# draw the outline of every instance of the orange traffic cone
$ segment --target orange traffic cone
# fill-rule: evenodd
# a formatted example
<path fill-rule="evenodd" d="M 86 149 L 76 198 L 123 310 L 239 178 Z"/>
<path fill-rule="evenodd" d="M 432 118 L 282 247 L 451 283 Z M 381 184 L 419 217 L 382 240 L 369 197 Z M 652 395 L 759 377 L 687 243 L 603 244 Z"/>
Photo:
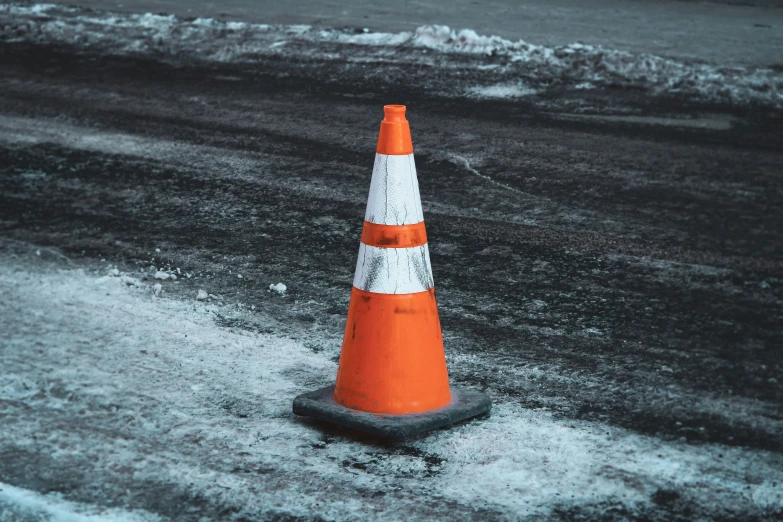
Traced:
<path fill-rule="evenodd" d="M 492 403 L 485 394 L 472 390 L 450 388 L 432 275 L 409 126 L 403 105 L 386 105 L 378 141 L 376 156 L 343 342 L 336 385 L 298 396 L 294 401 L 293 408 L 295 414 L 312 416 L 341 425 L 378 435 L 399 439 L 464 420 L 489 411 Z"/>

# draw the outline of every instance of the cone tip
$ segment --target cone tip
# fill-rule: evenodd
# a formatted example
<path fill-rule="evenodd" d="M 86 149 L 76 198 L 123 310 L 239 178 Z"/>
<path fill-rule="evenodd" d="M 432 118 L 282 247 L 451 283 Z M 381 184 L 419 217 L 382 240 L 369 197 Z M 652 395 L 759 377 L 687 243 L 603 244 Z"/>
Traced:
<path fill-rule="evenodd" d="M 403 105 L 399 105 L 394 104 L 390 105 L 384 105 L 384 121 L 396 121 L 405 120 L 406 107 Z"/>
<path fill-rule="evenodd" d="M 405 105 L 384 105 L 384 119 L 382 120 L 376 152 L 388 155 L 405 155 L 413 153 L 413 149 L 408 121 L 405 117 L 406 109 Z"/>

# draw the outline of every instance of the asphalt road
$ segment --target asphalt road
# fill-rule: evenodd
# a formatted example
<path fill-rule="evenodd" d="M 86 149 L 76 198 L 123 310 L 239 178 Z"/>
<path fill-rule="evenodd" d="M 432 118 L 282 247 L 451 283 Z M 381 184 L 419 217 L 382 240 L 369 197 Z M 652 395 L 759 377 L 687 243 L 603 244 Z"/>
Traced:
<path fill-rule="evenodd" d="M 770 465 L 783 464 L 783 333 L 783 219 L 780 181 L 783 153 L 780 115 L 773 111 L 704 105 L 693 109 L 685 101 L 649 99 L 642 93 L 611 91 L 594 95 L 607 105 L 602 113 L 587 115 L 561 108 L 551 112 L 524 101 L 453 99 L 402 82 L 394 88 L 308 61 L 266 59 L 254 65 L 217 65 L 98 55 L 61 47 L 6 42 L 0 45 L 0 232 L 8 250 L 27 243 L 61 253 L 77 265 L 92 269 L 104 258 L 128 271 L 166 264 L 200 276 L 170 288 L 170 298 L 189 299 L 204 285 L 224 299 L 254 307 L 268 323 L 216 323 L 308 341 L 314 353 L 339 350 L 382 105 L 394 102 L 408 105 L 442 323 L 450 357 L 479 355 L 482 364 L 456 363 L 451 366 L 452 382 L 486 390 L 496 402 L 546 409 L 559 419 L 594 422 L 681 445 L 710 445 L 764 453 Z M 662 521 L 694 517 L 770 520 L 783 514 L 783 508 L 725 510 L 687 491 L 661 492 L 641 514 L 619 505 L 570 507 L 550 516 L 565 519 L 640 516 Z M 29 456 L 0 470 L 3 482 L 35 488 L 35 461 Z M 140 503 L 161 515 L 184 519 L 185 497 L 168 506 Z M 265 287 L 279 280 L 288 286 L 289 300 L 271 299 Z M 613 100 L 645 109 L 634 118 L 612 110 Z M 374 73 L 405 74 L 404 66 L 380 64 Z M 520 377 L 520 368 L 535 368 L 538 378 Z M 319 338 L 306 335 L 316 324 Z"/>

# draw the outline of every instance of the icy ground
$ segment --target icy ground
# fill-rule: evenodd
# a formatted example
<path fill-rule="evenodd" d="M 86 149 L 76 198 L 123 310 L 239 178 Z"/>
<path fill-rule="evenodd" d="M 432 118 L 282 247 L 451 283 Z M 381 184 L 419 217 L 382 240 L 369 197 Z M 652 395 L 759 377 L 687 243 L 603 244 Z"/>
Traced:
<path fill-rule="evenodd" d="M 258 322 L 257 313 L 227 304 L 166 297 L 165 288 L 177 284 L 167 280 L 160 298 L 138 272 L 122 273 L 106 268 L 75 269 L 56 251 L 16 248 L 5 250 L 0 265 L 0 361 L 0 439 L 2 474 L 13 477 L 16 486 L 0 485 L 0 520 L 163 520 L 171 503 L 188 506 L 191 515 L 253 520 L 287 516 L 331 519 L 420 520 L 447 515 L 456 519 L 480 519 L 552 514 L 575 506 L 608 503 L 638 516 L 658 503 L 678 502 L 681 495 L 726 513 L 758 514 L 779 512 L 783 503 L 780 456 L 769 452 L 711 444 L 697 445 L 648 437 L 598 423 L 553 418 L 551 412 L 526 408 L 496 394 L 492 416 L 396 446 L 317 426 L 291 415 L 291 401 L 296 394 L 328 383 L 335 376 L 334 347 L 316 354 L 296 340 L 215 325 L 217 315 Z M 449 365 L 459 367 L 464 361 L 451 356 Z M 59 469 L 75 470 L 65 476 Z"/>

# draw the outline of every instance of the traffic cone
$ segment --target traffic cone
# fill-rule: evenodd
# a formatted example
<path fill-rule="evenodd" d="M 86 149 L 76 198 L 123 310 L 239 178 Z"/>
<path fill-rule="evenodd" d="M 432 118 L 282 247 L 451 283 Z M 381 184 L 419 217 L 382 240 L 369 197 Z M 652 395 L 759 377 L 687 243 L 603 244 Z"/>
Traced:
<path fill-rule="evenodd" d="M 403 105 L 386 105 L 381 126 L 338 371 L 336 385 L 298 396 L 293 403 L 293 413 L 310 416 L 377 435 L 398 439 L 452 424 L 489 411 L 492 404 L 486 395 L 477 391 L 450 387 L 427 242 L 409 127 Z"/>

